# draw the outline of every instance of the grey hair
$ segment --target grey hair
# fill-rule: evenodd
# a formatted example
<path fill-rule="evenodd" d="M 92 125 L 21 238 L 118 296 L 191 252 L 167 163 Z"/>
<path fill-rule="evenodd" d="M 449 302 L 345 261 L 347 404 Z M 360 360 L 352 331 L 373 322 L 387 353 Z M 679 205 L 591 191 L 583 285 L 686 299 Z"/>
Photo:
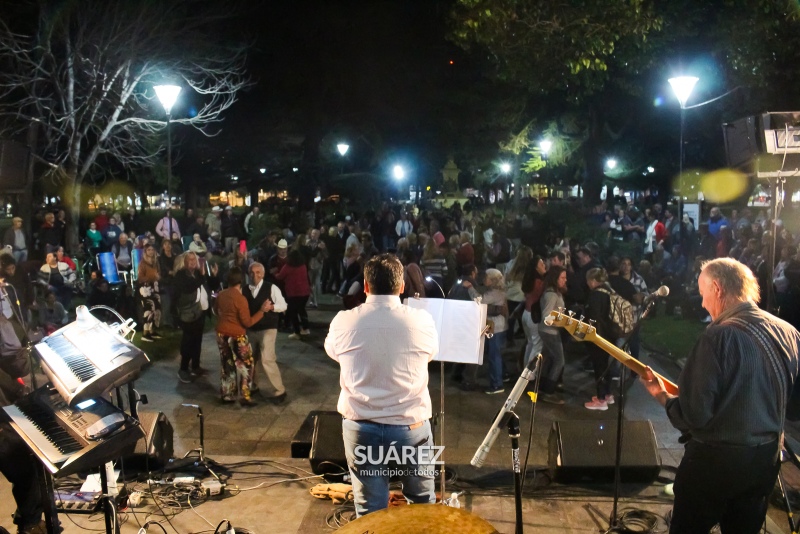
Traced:
<path fill-rule="evenodd" d="M 702 271 L 707 276 L 718 283 L 722 291 L 722 298 L 726 300 L 747 301 L 756 304 L 760 301 L 760 288 L 757 280 L 749 268 L 738 261 L 731 258 L 718 258 L 703 263 Z"/>
<path fill-rule="evenodd" d="M 486 270 L 485 275 L 485 282 L 486 286 L 492 289 L 505 289 L 505 280 L 502 272 L 497 269 L 491 268 Z"/>

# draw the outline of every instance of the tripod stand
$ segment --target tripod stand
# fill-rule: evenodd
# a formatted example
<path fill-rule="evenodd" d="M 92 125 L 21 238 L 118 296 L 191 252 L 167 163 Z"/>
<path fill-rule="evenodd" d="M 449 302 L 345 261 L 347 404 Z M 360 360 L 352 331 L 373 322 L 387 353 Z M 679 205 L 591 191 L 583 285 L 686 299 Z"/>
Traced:
<path fill-rule="evenodd" d="M 199 447 L 191 450 L 186 453 L 182 459 L 170 462 L 167 466 L 164 467 L 163 472 L 170 472 L 179 470 L 188 467 L 201 467 L 217 480 L 221 482 L 219 476 L 215 470 L 219 470 L 221 466 L 215 461 L 209 458 L 205 455 L 204 442 L 204 416 L 202 408 L 198 405 L 194 404 L 182 404 L 183 407 L 196 408 L 200 424 L 200 440 Z M 195 457 L 191 456 L 194 452 L 198 455 Z"/>

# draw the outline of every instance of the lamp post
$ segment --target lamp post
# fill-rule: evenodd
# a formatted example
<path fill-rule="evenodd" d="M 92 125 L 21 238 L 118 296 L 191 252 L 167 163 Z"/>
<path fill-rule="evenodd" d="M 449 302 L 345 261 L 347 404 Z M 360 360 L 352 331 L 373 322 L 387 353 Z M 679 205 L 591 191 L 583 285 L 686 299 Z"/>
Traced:
<path fill-rule="evenodd" d="M 174 85 L 159 85 L 154 87 L 157 96 L 165 111 L 167 119 L 167 197 L 168 195 L 167 203 L 171 208 L 171 182 L 172 174 L 171 143 L 171 131 L 170 126 L 171 110 L 176 101 L 181 90 L 181 87 Z"/>
<path fill-rule="evenodd" d="M 671 78 L 668 80 L 680 104 L 680 127 L 679 168 L 678 187 L 679 191 L 678 208 L 678 216 L 682 222 L 683 196 L 683 175 L 682 171 L 684 159 L 684 143 L 683 141 L 685 118 L 686 103 L 694 87 L 699 79 L 691 76 L 680 76 Z M 684 233 L 684 227 L 681 221 L 680 228 L 680 239 L 682 244 Z"/>
<path fill-rule="evenodd" d="M 406 172 L 402 165 L 397 164 L 392 167 L 392 175 L 398 184 L 398 194 L 401 194 L 403 187 L 401 184 L 406 176 Z"/>
<path fill-rule="evenodd" d="M 343 173 L 344 159 L 350 147 L 348 143 L 337 143 L 337 150 L 341 156 L 340 165 L 340 177 Z"/>

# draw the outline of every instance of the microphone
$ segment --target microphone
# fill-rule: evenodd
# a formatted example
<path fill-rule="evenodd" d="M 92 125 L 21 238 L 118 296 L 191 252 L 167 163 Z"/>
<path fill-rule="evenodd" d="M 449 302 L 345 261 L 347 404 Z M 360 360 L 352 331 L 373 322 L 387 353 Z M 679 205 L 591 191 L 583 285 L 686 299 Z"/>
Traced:
<path fill-rule="evenodd" d="M 645 298 L 645 300 L 650 299 L 661 297 L 665 297 L 669 295 L 670 291 L 666 285 L 662 285 L 655 291 L 649 294 Z"/>
<path fill-rule="evenodd" d="M 504 405 L 498 413 L 494 420 L 492 426 L 470 462 L 474 467 L 482 467 L 486 458 L 502 428 L 507 425 L 508 421 L 515 406 L 530 381 L 535 381 L 537 370 L 543 355 L 539 354 L 532 358 L 527 366 L 523 371 L 516 383 Z"/>

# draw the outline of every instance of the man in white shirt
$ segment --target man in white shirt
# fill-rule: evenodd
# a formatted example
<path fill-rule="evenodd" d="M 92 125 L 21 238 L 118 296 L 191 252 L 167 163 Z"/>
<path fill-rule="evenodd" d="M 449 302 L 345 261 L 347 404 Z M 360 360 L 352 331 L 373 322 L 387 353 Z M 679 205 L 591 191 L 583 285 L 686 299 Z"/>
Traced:
<path fill-rule="evenodd" d="M 343 435 L 345 451 L 352 480 L 356 511 L 359 516 L 388 507 L 389 482 L 391 475 L 398 475 L 403 483 L 403 495 L 413 503 L 435 503 L 434 472 L 431 467 L 433 441 L 429 420 L 432 414 L 432 405 L 428 387 L 428 364 L 439 350 L 438 336 L 432 316 L 428 312 L 402 305 L 399 296 L 404 289 L 402 264 L 394 255 L 382 254 L 369 259 L 364 269 L 364 288 L 367 295 L 367 301 L 357 308 L 339 312 L 332 322 L 325 343 L 326 353 L 341 366 L 338 410 L 343 416 Z M 399 462 L 392 459 L 398 453 Z"/>
<path fill-rule="evenodd" d="M 396 222 L 395 232 L 399 238 L 407 237 L 413 230 L 413 226 L 411 222 L 407 220 L 407 215 L 404 211 L 400 216 L 400 220 Z"/>
<path fill-rule="evenodd" d="M 272 310 L 265 313 L 262 319 L 247 330 L 247 336 L 251 343 L 255 361 L 260 359 L 266 375 L 266 383 L 260 389 L 256 380 L 256 373 L 257 365 L 253 367 L 253 376 L 250 389 L 251 393 L 259 391 L 273 403 L 280 404 L 286 400 L 286 392 L 278 366 L 275 346 L 278 323 L 278 314 L 286 311 L 287 304 L 278 286 L 265 280 L 265 268 L 261 263 L 255 262 L 249 266 L 249 273 L 251 285 L 242 285 L 242 292 L 247 300 L 251 315 L 260 309 L 266 300 L 270 300 L 273 305 Z"/>

